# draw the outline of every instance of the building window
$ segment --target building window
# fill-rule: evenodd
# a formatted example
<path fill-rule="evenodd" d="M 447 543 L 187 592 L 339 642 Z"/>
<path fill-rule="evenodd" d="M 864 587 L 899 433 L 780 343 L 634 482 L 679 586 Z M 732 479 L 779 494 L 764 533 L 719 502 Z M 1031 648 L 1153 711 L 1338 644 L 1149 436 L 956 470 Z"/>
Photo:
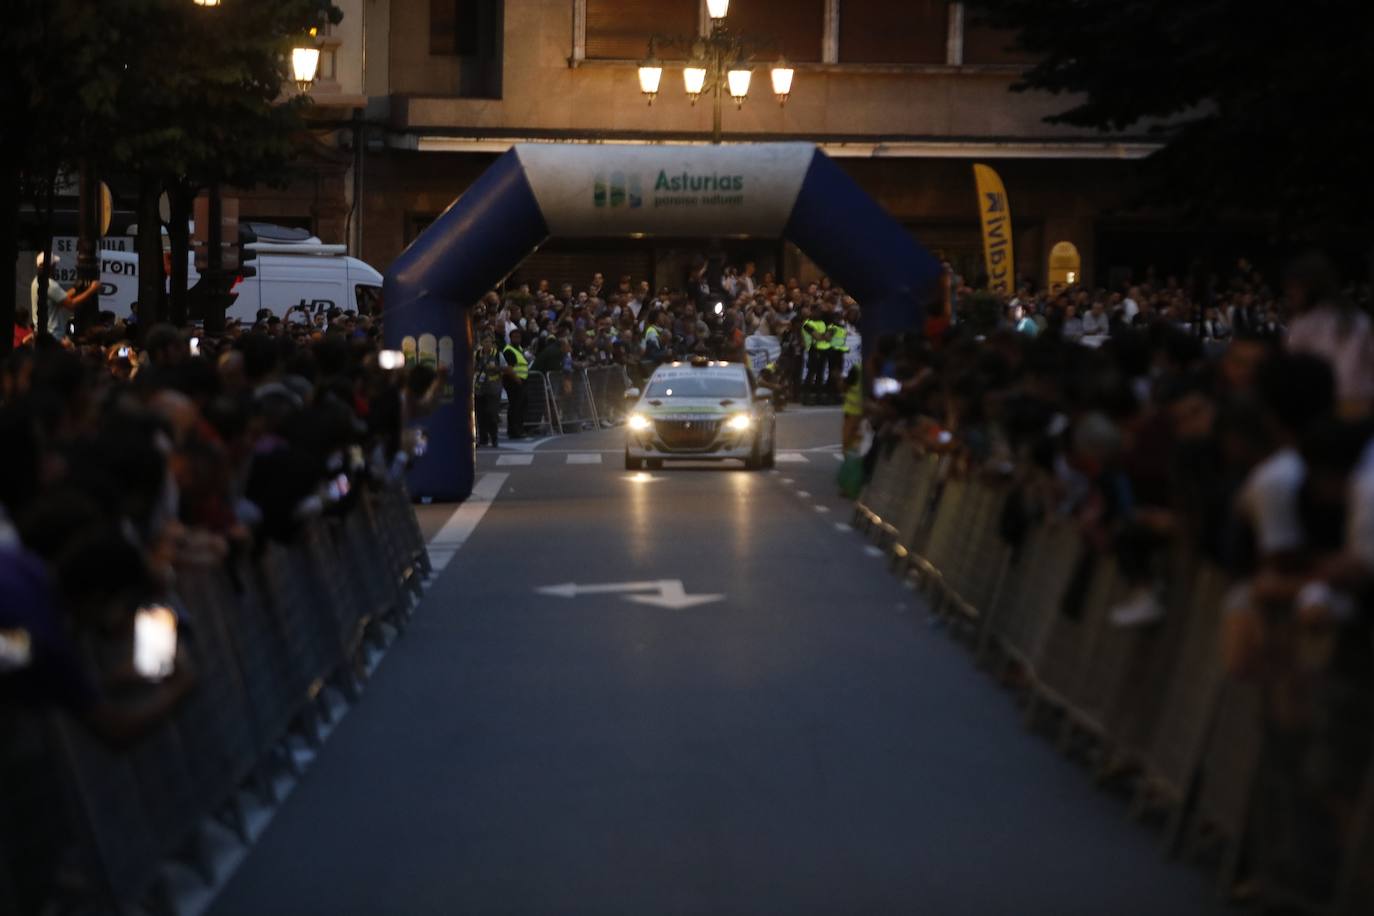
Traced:
<path fill-rule="evenodd" d="M 430 0 L 430 51 L 432 55 L 459 58 L 459 84 L 457 93 L 460 97 L 483 98 L 500 98 L 502 87 L 504 0 Z"/>
<path fill-rule="evenodd" d="M 967 65 L 1010 65 L 1034 63 L 1037 58 L 1016 46 L 1017 34 L 1014 30 L 998 29 L 979 22 L 975 13 L 971 10 L 966 13 L 963 37 L 963 63 Z"/>
<path fill-rule="evenodd" d="M 727 24 L 730 29 L 759 42 L 761 46 L 755 57 L 760 62 L 767 62 L 781 52 L 794 62 L 818 62 L 822 60 L 826 12 L 826 0 L 735 0 L 730 5 Z M 848 4 L 849 0 L 841 4 L 842 11 Z"/>
<path fill-rule="evenodd" d="M 880 63 L 944 65 L 947 60 L 949 9 L 948 0 L 843 0 L 839 5 L 839 63 Z"/>
<path fill-rule="evenodd" d="M 645 56 L 650 35 L 689 36 L 698 34 L 699 16 L 699 0 L 586 0 L 585 55 L 587 59 L 638 60 Z M 666 48 L 659 51 L 661 55 L 685 56 L 687 48 Z"/>

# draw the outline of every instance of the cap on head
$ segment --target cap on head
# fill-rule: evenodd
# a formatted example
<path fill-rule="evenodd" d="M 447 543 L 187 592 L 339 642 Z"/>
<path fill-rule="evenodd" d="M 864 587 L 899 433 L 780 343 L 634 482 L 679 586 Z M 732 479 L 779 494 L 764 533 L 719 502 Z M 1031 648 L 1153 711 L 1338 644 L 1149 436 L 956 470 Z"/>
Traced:
<path fill-rule="evenodd" d="M 35 263 L 37 269 L 42 270 L 44 267 L 48 257 L 48 252 L 39 252 L 36 256 Z M 52 264 L 60 263 L 60 257 L 55 254 L 51 254 Z"/>

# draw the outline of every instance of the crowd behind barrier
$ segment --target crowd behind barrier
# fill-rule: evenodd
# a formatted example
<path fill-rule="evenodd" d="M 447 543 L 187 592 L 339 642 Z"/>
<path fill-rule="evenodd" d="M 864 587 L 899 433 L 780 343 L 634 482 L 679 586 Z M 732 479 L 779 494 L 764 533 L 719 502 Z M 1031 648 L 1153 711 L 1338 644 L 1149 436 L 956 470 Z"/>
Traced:
<path fill-rule="evenodd" d="M 141 327 L 101 316 L 61 338 L 45 333 L 27 341 L 0 369 L 0 675 L 0 779 L 15 790 L 0 793 L 0 913 L 171 911 L 167 863 L 176 859 L 214 882 L 207 827 L 216 821 L 248 840 L 250 801 L 274 802 L 280 775 L 294 771 L 340 703 L 356 698 L 375 649 L 404 629 L 429 570 L 428 555 L 403 482 L 408 464 L 425 446 L 415 422 L 444 396 L 445 375 L 433 367 L 396 368 L 380 349 L 380 329 L 371 318 L 338 312 L 319 324 L 267 316 L 215 338 L 166 326 Z"/>
<path fill-rule="evenodd" d="M 894 380 L 895 394 L 870 398 L 864 407 L 874 433 L 854 522 L 887 549 L 895 574 L 916 580 L 941 619 L 1023 700 L 1027 726 L 1049 730 L 1063 751 L 1088 759 L 1095 780 L 1127 791 L 1133 816 L 1158 823 L 1166 852 L 1215 861 L 1222 893 L 1286 911 L 1345 914 L 1374 912 L 1374 641 L 1371 637 L 1374 492 L 1374 354 L 1368 288 L 1340 288 L 1326 259 L 1310 255 L 1290 265 L 1280 297 L 1245 266 L 1202 311 L 1186 295 L 1137 286 L 1145 320 L 1104 314 L 1102 339 L 1086 342 L 1063 331 L 1075 291 L 996 302 L 988 326 L 966 312 L 901 338 L 884 338 L 866 359 L 875 377 Z M 1224 341 L 1209 336 L 1189 316 L 1229 312 L 1249 323 Z M 1047 322 L 1044 330 L 1023 327 L 1027 306 Z M 1250 319 L 1271 314 L 1275 328 Z"/>
<path fill-rule="evenodd" d="M 623 393 L 629 387 L 641 388 L 659 364 L 701 356 L 749 363 L 757 375 L 783 399 L 838 403 L 845 381 L 859 360 L 858 304 L 825 278 L 804 285 L 794 278 L 783 281 L 768 273 L 757 276 L 752 262 L 739 269 L 700 257 L 688 271 L 681 287 L 662 286 L 655 294 L 648 283 L 623 275 L 613 289 L 599 272 L 580 290 L 565 282 L 556 293 L 547 279 L 488 294 L 472 311 L 479 394 L 480 429 L 494 429 L 496 406 L 497 391 L 504 390 L 504 403 L 517 405 L 518 422 L 505 424 L 509 432 L 562 432 L 618 423 L 624 416 Z"/>

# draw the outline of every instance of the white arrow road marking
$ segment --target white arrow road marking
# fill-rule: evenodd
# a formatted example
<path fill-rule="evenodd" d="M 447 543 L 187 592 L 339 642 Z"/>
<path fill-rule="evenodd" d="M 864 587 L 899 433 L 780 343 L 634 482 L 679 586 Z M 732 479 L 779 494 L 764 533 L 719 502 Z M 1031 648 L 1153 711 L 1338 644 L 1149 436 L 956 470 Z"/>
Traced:
<path fill-rule="evenodd" d="M 586 595 L 621 594 L 626 601 L 678 610 L 724 600 L 725 594 L 687 594 L 681 580 L 647 581 L 594 584 L 567 583 L 536 588 L 537 593 L 554 597 L 571 598 Z M 656 592 L 651 595 L 640 595 L 635 592 Z"/>
<path fill-rule="evenodd" d="M 581 465 L 602 464 L 602 455 L 598 453 L 575 453 L 567 455 L 566 464 L 571 465 Z"/>

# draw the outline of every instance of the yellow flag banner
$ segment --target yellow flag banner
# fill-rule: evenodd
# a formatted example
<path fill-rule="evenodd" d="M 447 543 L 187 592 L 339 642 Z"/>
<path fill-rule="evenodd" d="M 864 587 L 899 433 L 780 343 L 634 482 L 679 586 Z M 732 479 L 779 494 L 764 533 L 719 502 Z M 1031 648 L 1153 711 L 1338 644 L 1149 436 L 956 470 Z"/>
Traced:
<path fill-rule="evenodd" d="M 1011 213 L 1005 188 L 999 175 L 990 167 L 980 164 L 973 165 L 982 224 L 986 270 L 988 275 L 989 287 L 992 291 L 1009 294 L 1014 293 L 1014 251 L 1013 247 Z"/>

